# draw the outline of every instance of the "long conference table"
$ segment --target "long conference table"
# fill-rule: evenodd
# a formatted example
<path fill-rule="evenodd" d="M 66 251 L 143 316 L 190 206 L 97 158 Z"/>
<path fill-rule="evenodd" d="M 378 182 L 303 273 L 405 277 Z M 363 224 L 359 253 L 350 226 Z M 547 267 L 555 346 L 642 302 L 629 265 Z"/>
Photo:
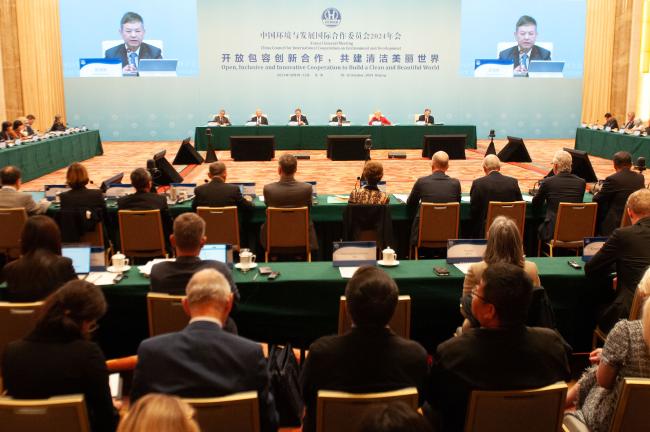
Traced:
<path fill-rule="evenodd" d="M 230 136 L 275 136 L 275 149 L 284 150 L 311 150 L 326 149 L 327 135 L 371 135 L 374 149 L 421 149 L 424 135 L 455 135 L 462 134 L 467 135 L 466 148 L 476 149 L 476 125 L 438 125 L 430 126 L 408 125 L 386 126 L 371 126 L 355 125 L 342 127 L 322 125 L 308 126 L 232 126 L 226 127 L 212 126 L 195 127 L 195 145 L 198 150 L 206 150 L 208 141 L 205 130 L 210 129 L 212 135 L 211 140 L 214 150 L 225 150 L 230 148 Z"/>
<path fill-rule="evenodd" d="M 68 166 L 72 162 L 86 160 L 104 153 L 98 130 L 92 130 L 44 139 L 40 141 L 27 143 L 0 150 L 0 167 L 11 165 L 18 166 L 22 171 L 22 180 L 25 182 Z"/>
<path fill-rule="evenodd" d="M 584 128 L 578 128 L 576 131 L 575 148 L 579 150 L 585 151 L 592 155 L 612 160 L 614 153 L 621 151 L 628 151 L 632 156 L 634 162 L 639 157 L 643 157 L 650 160 L 650 137 L 637 136 L 626 134 L 622 134 L 615 132 L 608 132 L 601 130 L 595 130 Z"/>

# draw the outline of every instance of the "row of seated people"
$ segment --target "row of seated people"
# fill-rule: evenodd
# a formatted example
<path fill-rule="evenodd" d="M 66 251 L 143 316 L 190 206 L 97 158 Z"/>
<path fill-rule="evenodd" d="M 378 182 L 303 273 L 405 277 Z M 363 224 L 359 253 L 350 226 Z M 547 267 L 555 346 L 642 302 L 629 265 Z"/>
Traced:
<path fill-rule="evenodd" d="M 604 115 L 605 121 L 602 128 L 609 128 L 612 130 L 623 130 L 631 132 L 639 131 L 641 132 L 645 132 L 645 134 L 650 135 L 650 118 L 645 126 L 641 118 L 636 117 L 636 112 L 631 111 L 627 113 L 627 117 L 625 123 L 619 127 L 619 122 L 613 114 L 609 112 Z"/>
<path fill-rule="evenodd" d="M 0 141 L 12 141 L 18 139 L 28 138 L 39 133 L 33 127 L 36 117 L 32 114 L 28 114 L 27 116 L 19 118 L 13 121 L 3 121 L 1 125 L 0 137 Z M 49 131 L 66 131 L 66 126 L 60 115 L 56 115 Z"/>

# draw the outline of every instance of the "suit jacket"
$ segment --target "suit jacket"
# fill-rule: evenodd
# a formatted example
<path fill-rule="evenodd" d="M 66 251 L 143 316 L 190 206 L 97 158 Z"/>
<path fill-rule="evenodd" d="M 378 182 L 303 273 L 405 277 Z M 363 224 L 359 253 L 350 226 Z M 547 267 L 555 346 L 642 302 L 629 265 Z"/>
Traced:
<path fill-rule="evenodd" d="M 342 122 L 346 122 L 346 116 L 342 116 L 340 120 L 339 119 L 336 115 L 334 116 L 333 116 L 330 122 L 337 122 L 341 121 Z"/>
<path fill-rule="evenodd" d="M 28 338 L 10 343 L 5 351 L 2 366 L 4 384 L 10 396 L 19 399 L 38 399 L 61 395 L 76 394 L 83 394 L 88 412 L 92 431 L 115 431 L 119 417 L 113 408 L 111 395 L 108 383 L 108 374 L 104 357 L 100 348 L 94 343 L 83 339 L 65 340 L 48 339 L 44 340 L 29 336 Z"/>
<path fill-rule="evenodd" d="M 129 60 L 127 54 L 127 50 L 124 43 L 123 43 L 105 51 L 105 58 L 110 59 L 116 58 L 121 59 L 122 67 L 123 67 L 129 64 Z M 161 51 L 162 50 L 158 48 L 143 42 L 141 42 L 138 58 L 138 61 L 142 59 L 162 59 Z"/>
<path fill-rule="evenodd" d="M 61 210 L 58 215 L 62 234 L 62 238 L 64 242 L 78 242 L 81 236 L 87 232 L 94 230 L 97 222 L 106 220 L 107 214 L 107 209 L 103 194 L 100 190 L 83 188 L 70 190 L 59 195 L 61 204 Z M 87 210 L 91 212 L 90 215 L 86 214 Z"/>
<path fill-rule="evenodd" d="M 29 136 L 33 136 L 35 133 L 35 132 L 31 126 L 27 124 L 25 124 L 25 128 Z"/>
<path fill-rule="evenodd" d="M 136 192 L 133 194 L 127 195 L 120 198 L 117 200 L 118 210 L 160 210 L 160 213 L 164 236 L 168 251 L 172 250 L 169 244 L 169 237 L 173 231 L 173 225 L 167 202 L 164 195 L 148 192 Z"/>
<path fill-rule="evenodd" d="M 229 118 L 224 116 L 223 118 L 218 115 L 216 115 L 215 117 L 214 115 L 213 121 L 221 125 L 226 125 L 230 126 L 231 124 Z"/>
<path fill-rule="evenodd" d="M 231 206 L 237 206 L 239 210 L 252 208 L 253 204 L 243 197 L 239 188 L 237 185 L 226 183 L 219 177 L 214 177 L 210 182 L 196 187 L 194 191 L 195 195 L 193 200 L 192 207 L 194 211 L 200 206 L 218 207 Z"/>
<path fill-rule="evenodd" d="M 66 282 L 77 279 L 71 260 L 43 249 L 38 249 L 20 257 L 19 259 L 6 264 L 2 271 L 2 280 L 7 281 L 7 290 L 6 295 L 8 300 L 14 302 L 30 302 L 43 300 Z"/>
<path fill-rule="evenodd" d="M 423 121 L 427 123 L 425 124 L 434 124 L 434 118 L 431 114 L 428 118 L 425 119 L 425 115 L 423 114 L 418 117 L 418 121 L 422 122 Z"/>
<path fill-rule="evenodd" d="M 586 183 L 583 179 L 572 174 L 568 173 L 557 173 L 559 174 L 543 179 L 537 193 L 532 200 L 532 206 L 537 207 L 543 205 L 546 201 L 547 209 L 545 219 L 538 228 L 538 232 L 539 238 L 543 241 L 549 241 L 553 236 L 557 211 L 560 202 L 579 203 L 583 201 Z"/>
<path fill-rule="evenodd" d="M 459 180 L 450 177 L 441 171 L 436 171 L 429 175 L 418 179 L 414 185 L 408 197 L 407 204 L 410 213 L 414 213 L 414 216 L 411 233 L 411 246 L 417 243 L 419 224 L 419 206 L 420 202 L 432 203 L 461 202 L 461 188 Z"/>
<path fill-rule="evenodd" d="M 599 233 L 605 236 L 609 236 L 620 224 L 627 200 L 630 194 L 645 187 L 643 175 L 632 171 L 629 169 L 624 169 L 607 177 L 603 183 L 600 191 L 593 196 L 593 201 L 598 203 L 599 225 Z"/>
<path fill-rule="evenodd" d="M 299 207 L 308 206 L 311 211 L 312 197 L 312 184 L 297 181 L 292 177 L 288 178 L 284 177 L 279 181 L 265 185 L 263 189 L 263 194 L 265 201 L 267 207 Z M 310 215 L 310 245 L 312 250 L 318 250 L 318 244 L 315 230 Z M 261 244 L 266 249 L 266 221 L 261 228 Z"/>
<path fill-rule="evenodd" d="M 506 176 L 497 171 L 492 171 L 486 175 L 473 181 L 470 191 L 470 201 L 471 217 L 474 228 L 474 234 L 476 238 L 482 238 L 485 234 L 485 226 L 489 203 L 491 201 L 501 201 L 505 202 L 522 201 L 522 195 L 516 178 Z"/>
<path fill-rule="evenodd" d="M 65 131 L 67 128 L 66 124 L 61 122 L 54 122 L 51 127 L 50 130 L 51 131 Z"/>
<path fill-rule="evenodd" d="M 467 405 L 472 390 L 512 390 L 537 388 L 570 379 L 570 370 L 568 360 L 568 347 L 560 335 L 553 330 L 542 328 L 530 328 L 523 326 L 500 329 L 474 328 L 463 332 L 461 336 L 450 339 L 439 345 L 434 357 L 431 374 L 431 406 L 436 419 L 442 419 L 443 431 L 463 431 Z"/>
<path fill-rule="evenodd" d="M 165 393 L 187 398 L 217 397 L 245 391 L 258 391 L 260 414 L 260 421 L 263 431 L 277 431 L 278 418 L 273 397 L 269 390 L 270 380 L 262 350 L 259 344 L 223 331 L 216 323 L 205 321 L 195 321 L 179 332 L 165 334 L 144 340 L 138 348 L 138 361 L 134 374 L 131 395 L 132 402 L 149 393 Z"/>
<path fill-rule="evenodd" d="M 624 127 L 626 129 L 632 129 L 642 125 L 642 121 L 640 118 L 636 118 L 632 120 L 627 122 Z"/>
<path fill-rule="evenodd" d="M 261 116 L 260 119 L 259 124 L 264 125 L 268 125 L 268 118 L 265 116 Z M 248 121 L 251 122 L 257 123 L 257 118 L 258 117 L 254 116 Z"/>
<path fill-rule="evenodd" d="M 0 208 L 17 208 L 24 207 L 28 215 L 40 214 L 45 213 L 48 207 L 48 204 L 38 203 L 35 202 L 31 194 L 15 190 L 14 188 L 7 186 L 3 186 L 0 190 Z"/>
<path fill-rule="evenodd" d="M 618 129 L 619 127 L 617 120 L 613 117 L 612 117 L 602 126 L 605 128 L 609 127 L 612 129 Z"/>
<path fill-rule="evenodd" d="M 317 392 L 320 390 L 334 390 L 355 393 L 377 392 L 395 390 L 410 387 L 417 387 L 421 401 L 423 401 L 427 374 L 427 354 L 424 348 L 416 342 L 402 338 L 388 328 L 371 329 L 354 327 L 347 334 L 340 336 L 327 336 L 319 338 L 309 347 L 309 355 L 305 361 L 301 375 L 301 388 L 306 407 L 306 412 L 303 427 L 304 432 L 310 432 L 315 430 Z"/>
<path fill-rule="evenodd" d="M 300 117 L 300 121 L 301 121 L 306 125 L 308 125 L 309 124 L 307 119 L 305 115 L 301 115 Z M 292 115 L 290 118 L 290 122 L 298 122 L 297 116 L 296 115 Z"/>
<path fill-rule="evenodd" d="M 619 319 L 628 317 L 631 305 L 637 285 L 650 263 L 650 217 L 638 220 L 636 224 L 614 230 L 610 237 L 600 250 L 585 266 L 585 272 L 588 277 L 596 279 L 606 278 L 615 265 L 618 280 L 616 298 L 602 313 L 599 319 L 599 325 L 604 331 L 608 331 Z"/>
<path fill-rule="evenodd" d="M 512 60 L 514 63 L 514 69 L 520 65 L 520 56 L 518 44 L 512 47 L 502 51 L 499 54 L 499 60 Z M 529 60 L 551 60 L 551 55 L 550 51 L 536 45 L 534 45 L 531 50 Z"/>

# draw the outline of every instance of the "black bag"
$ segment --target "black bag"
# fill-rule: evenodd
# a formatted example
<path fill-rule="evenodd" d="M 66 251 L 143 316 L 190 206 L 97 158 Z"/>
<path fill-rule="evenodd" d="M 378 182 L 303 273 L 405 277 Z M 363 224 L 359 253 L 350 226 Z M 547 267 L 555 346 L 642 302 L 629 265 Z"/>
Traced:
<path fill-rule="evenodd" d="M 287 344 L 286 346 L 280 347 L 273 345 L 269 353 L 268 364 L 268 368 L 271 379 L 271 389 L 275 399 L 276 406 L 279 416 L 279 423 L 281 427 L 299 427 L 301 424 L 301 419 L 303 412 L 303 403 L 300 390 L 299 379 L 299 366 L 292 349 L 291 345 Z"/>

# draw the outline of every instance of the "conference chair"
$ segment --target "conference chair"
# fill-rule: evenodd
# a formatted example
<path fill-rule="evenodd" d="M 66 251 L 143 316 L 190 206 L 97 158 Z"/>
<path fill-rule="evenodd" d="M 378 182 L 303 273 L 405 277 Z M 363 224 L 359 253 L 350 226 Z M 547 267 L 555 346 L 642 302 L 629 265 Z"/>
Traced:
<path fill-rule="evenodd" d="M 0 231 L 0 253 L 3 253 L 9 256 L 18 256 L 20 248 L 20 238 L 23 227 L 27 219 L 27 214 L 24 208 L 20 207 L 21 208 L 14 208 L 0 209 L 0 225 L 2 228 Z"/>
<path fill-rule="evenodd" d="M 504 202 L 490 201 L 488 207 L 485 230 L 486 237 L 490 227 L 495 218 L 499 216 L 504 216 L 510 218 L 515 222 L 520 233 L 521 238 L 523 242 L 526 212 L 526 201 Z"/>
<path fill-rule="evenodd" d="M 151 292 L 147 294 L 147 304 L 149 331 L 151 337 L 162 334 L 179 331 L 186 327 L 189 322 L 189 317 L 185 312 L 182 303 L 184 296 L 179 296 L 162 293 L 153 293 Z"/>
<path fill-rule="evenodd" d="M 399 295 L 397 306 L 389 322 L 389 327 L 398 335 L 407 339 L 410 338 L 411 312 L 411 297 L 408 295 Z M 345 296 L 341 296 L 339 303 L 338 334 L 342 335 L 348 332 L 352 326 L 352 322 L 347 310 L 347 302 Z"/>
<path fill-rule="evenodd" d="M 640 319 L 641 311 L 643 304 L 647 297 L 645 293 L 641 290 L 637 288 L 635 292 L 631 306 L 629 315 L 628 320 L 632 321 Z M 597 325 L 593 333 L 592 342 L 592 349 L 596 349 L 600 343 L 604 343 L 607 337 L 608 333 L 603 330 Z M 617 278 L 614 278 L 613 283 L 614 284 L 613 289 L 616 290 Z"/>
<path fill-rule="evenodd" d="M 553 251 L 558 248 L 571 249 L 576 251 L 576 256 L 583 247 L 584 237 L 593 237 L 595 230 L 597 210 L 597 203 L 567 203 L 561 202 L 559 204 L 553 238 L 545 244 L 549 247 L 549 256 L 553 258 Z M 541 239 L 538 242 L 538 255 L 540 255 L 542 246 Z"/>
<path fill-rule="evenodd" d="M 266 226 L 266 242 L 265 261 L 268 262 L 270 255 L 275 251 L 293 253 L 306 253 L 307 261 L 311 262 L 309 211 L 308 207 L 285 208 L 273 207 L 268 207 L 266 210 L 267 217 Z"/>
<path fill-rule="evenodd" d="M 497 42 L 497 48 L 496 57 L 494 58 L 499 58 L 499 54 L 504 50 L 512 47 L 518 44 L 514 41 L 505 41 L 503 42 Z M 536 41 L 535 43 L 536 45 L 545 49 L 551 52 L 551 57 L 554 50 L 554 46 L 553 42 L 544 42 Z"/>
<path fill-rule="evenodd" d="M 219 430 L 233 432 L 260 432 L 260 420 L 258 396 L 256 391 L 248 391 L 234 394 L 222 397 L 208 398 L 184 398 L 183 400 L 192 406 L 195 410 L 195 417 L 202 431 Z"/>
<path fill-rule="evenodd" d="M 73 432 L 90 432 L 90 427 L 83 395 L 79 394 L 52 397 L 48 399 L 28 400 L 19 400 L 8 397 L 0 397 L 0 423 L 2 430 L 11 431 L 35 431 L 44 430 L 45 424 L 47 430 Z"/>
<path fill-rule="evenodd" d="M 166 253 L 163 229 L 161 219 L 160 210 L 119 210 L 118 214 L 120 237 L 121 250 L 123 254 L 129 257 L 165 257 Z"/>
<path fill-rule="evenodd" d="M 561 431 L 567 388 L 567 384 L 563 382 L 558 383 L 537 389 L 505 391 L 472 391 L 468 407 L 464 432 L 500 432 L 505 430 L 535 432 L 542 432 Z"/>
<path fill-rule="evenodd" d="M 419 248 L 441 248 L 446 247 L 448 239 L 454 239 L 458 238 L 459 224 L 460 204 L 456 202 L 451 203 L 421 203 L 418 234 L 417 242 L 414 248 L 415 259 L 418 260 Z"/>
<path fill-rule="evenodd" d="M 348 204 L 345 208 L 343 214 L 343 239 L 346 241 L 376 241 L 378 252 L 382 250 L 393 243 L 392 219 L 389 205 L 378 205 Z"/>
<path fill-rule="evenodd" d="M 400 390 L 376 393 L 356 394 L 334 391 L 322 390 L 318 391 L 317 404 L 316 432 L 357 432 L 368 410 L 377 405 L 398 401 L 403 401 L 416 412 L 418 405 L 418 393 L 416 387 L 408 387 Z"/>
<path fill-rule="evenodd" d="M 197 207 L 197 213 L 206 223 L 206 230 L 205 234 L 207 238 L 206 244 L 224 243 L 233 245 L 233 249 L 238 250 L 240 246 L 240 238 L 239 227 L 238 210 L 236 206 L 230 206 L 226 207 Z"/>
<path fill-rule="evenodd" d="M 107 50 L 118 45 L 123 45 L 125 41 L 121 40 L 103 40 L 101 43 L 101 50 L 100 57 L 103 58 L 105 54 L 106 50 Z M 164 56 L 163 41 L 155 39 L 146 39 L 148 40 L 143 40 L 143 42 L 153 46 L 160 49 L 163 56 Z"/>

